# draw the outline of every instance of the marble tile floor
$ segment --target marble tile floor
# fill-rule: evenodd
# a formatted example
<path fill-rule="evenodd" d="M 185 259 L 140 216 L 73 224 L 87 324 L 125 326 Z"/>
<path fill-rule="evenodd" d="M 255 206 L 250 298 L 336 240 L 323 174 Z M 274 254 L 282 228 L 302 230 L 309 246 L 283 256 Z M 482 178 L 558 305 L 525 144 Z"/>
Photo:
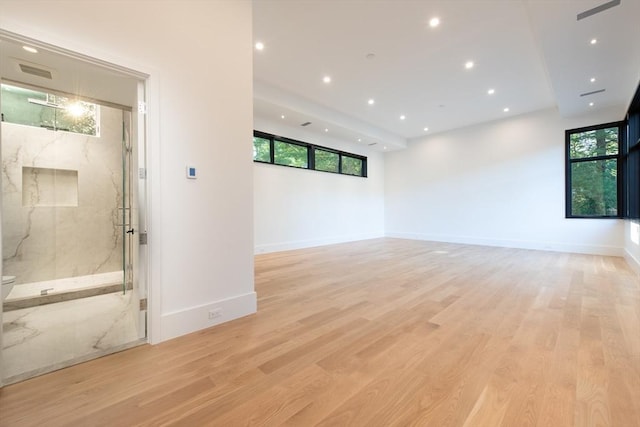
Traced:
<path fill-rule="evenodd" d="M 124 295 L 119 292 L 6 312 L 2 316 L 3 340 L 3 376 L 6 384 L 18 381 L 69 365 L 71 361 L 76 362 L 82 361 L 141 343 L 138 338 L 137 313 L 132 305 L 132 291 Z"/>

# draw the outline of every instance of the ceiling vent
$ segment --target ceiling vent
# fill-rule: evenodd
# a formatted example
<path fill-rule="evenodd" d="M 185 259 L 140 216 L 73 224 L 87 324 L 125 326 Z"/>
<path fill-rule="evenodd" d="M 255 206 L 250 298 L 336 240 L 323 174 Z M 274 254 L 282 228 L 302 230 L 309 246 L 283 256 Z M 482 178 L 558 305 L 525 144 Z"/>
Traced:
<path fill-rule="evenodd" d="M 311 124 L 312 123 L 308 121 L 306 122 L 301 124 L 300 126 L 304 126 L 303 127 L 307 126 Z"/>
<path fill-rule="evenodd" d="M 616 6 L 620 5 L 621 0 L 612 0 L 601 5 L 583 12 L 577 15 L 577 21 L 587 18 L 604 11 Z"/>
<path fill-rule="evenodd" d="M 374 143 L 369 143 L 368 146 L 373 146 L 377 145 L 377 142 L 372 142 Z"/>
<path fill-rule="evenodd" d="M 52 74 L 50 71 L 21 63 L 19 63 L 20 70 L 25 73 L 44 78 L 51 79 L 52 79 Z"/>
<path fill-rule="evenodd" d="M 601 89 L 599 90 L 593 91 L 580 94 L 580 98 L 581 97 L 587 96 L 599 93 L 605 92 L 606 89 Z"/>

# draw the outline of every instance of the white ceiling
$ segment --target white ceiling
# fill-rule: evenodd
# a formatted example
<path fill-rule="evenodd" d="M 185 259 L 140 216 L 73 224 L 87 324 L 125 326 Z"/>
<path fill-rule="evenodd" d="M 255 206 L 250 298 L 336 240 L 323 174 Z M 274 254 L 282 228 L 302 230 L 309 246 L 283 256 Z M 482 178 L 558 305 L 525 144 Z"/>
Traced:
<path fill-rule="evenodd" d="M 610 0 L 450 0 L 446 1 L 368 0 L 255 0 L 253 4 L 253 39 L 266 45 L 262 51 L 254 50 L 254 115 L 296 126 L 305 121 L 312 121 L 307 130 L 323 133 L 328 128 L 332 136 L 367 144 L 378 142 L 375 148 L 403 148 L 408 140 L 456 128 L 556 106 L 562 116 L 575 116 L 603 108 L 614 108 L 623 117 L 640 79 L 640 0 L 622 0 L 620 5 L 579 21 L 576 15 Z M 428 26 L 431 17 L 439 17 L 441 22 L 435 29 Z M 582 93 L 600 89 L 605 92 L 581 97 Z M 468 71 L 463 65 L 471 59 L 476 65 Z M 331 76 L 331 84 L 322 83 L 325 75 Z M 495 94 L 487 95 L 488 88 L 495 88 Z M 370 98 L 375 99 L 375 105 L 367 105 Z"/>
<path fill-rule="evenodd" d="M 266 45 L 263 51 L 254 51 L 254 115 L 294 126 L 310 120 L 307 130 L 325 134 L 325 129 L 334 138 L 391 150 L 404 147 L 409 140 L 455 128 L 556 106 L 563 116 L 575 116 L 603 108 L 614 108 L 623 117 L 640 80 L 640 0 L 622 0 L 620 5 L 580 21 L 576 20 L 576 14 L 610 1 L 600 0 L 253 0 L 253 36 Z M 124 73 L 106 70 L 98 64 L 74 59 L 63 51 L 42 44 L 39 53 L 35 55 L 22 50 L 23 41 L 0 33 L 0 74 L 5 78 L 121 105 L 134 106 L 137 80 Z M 17 64 L 26 63 L 52 70 L 54 78 L 50 80 L 22 73 Z M 442 21 L 438 28 L 430 28 L 429 21 L 435 15 Z M 600 89 L 606 91 L 582 98 L 579 94 Z M 464 62 L 474 60 L 475 68 L 466 71 Z M 321 82 L 324 75 L 331 75 L 331 84 Z M 375 105 L 367 105 L 368 98 L 375 98 Z M 488 88 L 496 89 L 494 95 L 487 95 Z M 594 46 L 589 43 L 593 37 L 599 40 Z"/>
<path fill-rule="evenodd" d="M 81 60 L 66 54 L 60 49 L 50 50 L 48 45 L 39 42 L 27 43 L 6 32 L 0 32 L 0 74 L 3 83 L 17 82 L 38 88 L 48 89 L 52 91 L 65 93 L 89 100 L 93 100 L 132 108 L 136 106 L 137 92 L 137 86 L 139 79 L 118 71 L 105 68 L 99 61 L 88 58 Z M 53 75 L 51 79 L 41 77 L 26 73 L 21 70 L 20 63 L 42 70 L 48 71 Z M 31 53 L 24 50 L 23 45 L 38 47 L 38 53 Z M 109 68 L 116 67 L 109 64 Z"/>

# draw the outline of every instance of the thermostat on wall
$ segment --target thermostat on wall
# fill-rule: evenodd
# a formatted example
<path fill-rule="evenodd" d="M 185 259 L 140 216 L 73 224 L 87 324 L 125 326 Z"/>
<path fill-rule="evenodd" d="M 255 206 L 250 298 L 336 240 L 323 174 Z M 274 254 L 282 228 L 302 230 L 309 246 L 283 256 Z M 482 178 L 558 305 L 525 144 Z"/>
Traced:
<path fill-rule="evenodd" d="M 197 178 L 196 169 L 194 166 L 187 166 L 186 168 L 187 178 L 190 179 L 195 179 Z"/>

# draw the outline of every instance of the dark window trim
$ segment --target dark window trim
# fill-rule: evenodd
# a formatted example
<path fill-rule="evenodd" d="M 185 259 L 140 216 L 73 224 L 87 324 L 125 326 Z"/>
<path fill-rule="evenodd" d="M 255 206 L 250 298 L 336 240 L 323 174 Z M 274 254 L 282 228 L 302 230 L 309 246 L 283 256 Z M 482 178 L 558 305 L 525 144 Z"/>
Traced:
<path fill-rule="evenodd" d="M 634 218 L 640 218 L 637 206 L 639 194 L 631 194 L 635 191 L 638 192 L 638 188 L 640 188 L 637 181 L 639 181 L 637 177 L 631 174 L 632 171 L 640 166 L 640 161 L 635 165 L 631 164 L 632 160 L 640 158 L 638 146 L 634 146 L 625 150 L 622 161 L 625 168 L 624 171 L 623 181 L 625 184 L 625 195 L 623 217 L 627 219 Z"/>
<path fill-rule="evenodd" d="M 626 134 L 627 140 L 624 147 L 623 162 L 625 168 L 624 173 L 625 195 L 624 218 L 637 221 L 640 219 L 640 86 L 639 84 L 626 116 Z"/>
<path fill-rule="evenodd" d="M 347 176 L 367 178 L 367 157 L 352 153 L 339 150 L 332 148 L 305 142 L 260 131 L 254 130 L 253 136 L 260 138 L 270 140 L 270 161 L 253 160 L 257 163 L 268 164 L 299 169 L 304 169 L 313 170 L 319 172 L 337 174 Z M 287 143 L 305 147 L 307 148 L 307 168 L 279 164 L 275 163 L 274 143 L 276 140 Z M 321 170 L 315 169 L 315 158 L 314 154 L 316 149 L 329 152 L 335 153 L 339 155 L 339 172 Z M 343 157 L 348 157 L 358 159 L 362 161 L 362 175 L 347 174 L 342 172 L 342 161 Z"/>
<path fill-rule="evenodd" d="M 278 166 L 283 166 L 290 167 L 298 169 L 310 169 L 309 149 L 307 145 L 298 141 L 292 140 L 285 138 L 275 136 L 270 139 L 271 159 L 271 163 Z M 286 144 L 298 146 L 306 149 L 307 157 L 307 167 L 283 164 L 275 162 L 275 142 L 281 142 Z"/>
<path fill-rule="evenodd" d="M 270 159 L 267 163 L 267 161 L 259 160 L 254 159 L 253 161 L 259 163 L 266 163 L 264 164 L 274 163 L 274 143 L 273 139 L 266 136 L 261 135 L 257 134 L 254 131 L 254 137 L 258 137 L 263 139 L 267 139 L 269 142 L 269 153 Z"/>
<path fill-rule="evenodd" d="M 310 151 L 310 159 L 312 159 L 312 163 L 310 163 L 310 169 L 316 170 L 316 171 L 332 173 L 337 174 L 342 174 L 342 168 L 341 170 L 342 160 L 342 156 L 338 150 L 318 146 L 314 146 Z M 320 169 L 316 169 L 315 164 L 315 154 L 318 150 L 338 155 L 338 171 L 329 171 Z"/>
<path fill-rule="evenodd" d="M 625 131 L 626 121 L 616 121 L 597 125 L 565 130 L 565 218 L 592 219 L 620 219 L 624 217 L 624 181 L 622 178 L 624 174 L 623 149 L 625 146 Z M 571 214 L 572 208 L 571 165 L 575 163 L 594 161 L 612 160 L 610 159 L 616 159 L 617 175 L 617 215 L 590 216 L 574 215 Z M 570 136 L 573 134 L 609 128 L 618 127 L 618 154 L 571 159 L 570 154 Z"/>

